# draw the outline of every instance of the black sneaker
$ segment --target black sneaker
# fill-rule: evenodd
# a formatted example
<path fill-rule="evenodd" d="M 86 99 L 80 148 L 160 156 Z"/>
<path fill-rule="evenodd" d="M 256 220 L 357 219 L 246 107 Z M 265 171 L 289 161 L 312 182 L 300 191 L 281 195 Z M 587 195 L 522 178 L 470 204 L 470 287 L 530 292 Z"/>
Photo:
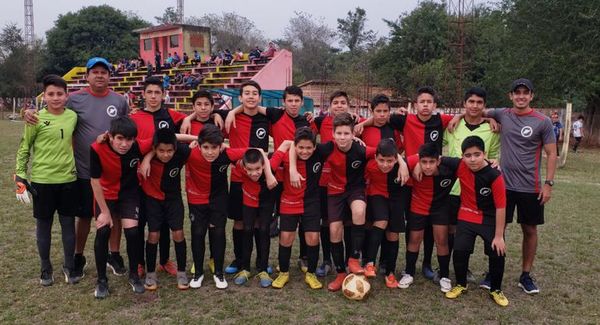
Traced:
<path fill-rule="evenodd" d="M 116 254 L 110 253 L 107 260 L 107 267 L 111 269 L 114 275 L 121 276 L 125 275 L 127 273 L 127 269 L 125 268 L 123 259 L 121 255 L 120 254 Z"/>
<path fill-rule="evenodd" d="M 528 274 L 523 274 L 525 275 L 521 275 L 519 280 L 518 287 L 519 287 L 526 293 L 531 295 L 534 294 L 538 294 L 540 291 L 537 286 L 536 287 L 535 280 Z"/>
<path fill-rule="evenodd" d="M 109 294 L 108 282 L 107 279 L 98 279 L 95 290 L 94 294 L 95 298 L 99 299 L 103 299 L 107 297 Z"/>
<path fill-rule="evenodd" d="M 87 264 L 85 256 L 76 254 L 74 258 L 74 267 L 72 271 L 71 272 L 71 277 L 75 278 L 76 283 L 80 281 L 85 276 L 84 271 L 86 264 Z"/>
<path fill-rule="evenodd" d="M 72 276 L 73 272 L 68 268 L 63 266 L 63 273 L 65 277 L 65 282 L 68 284 L 74 284 L 78 283 L 79 279 L 75 278 Z"/>
<path fill-rule="evenodd" d="M 134 275 L 129 277 L 129 281 L 128 281 L 132 288 L 134 292 L 140 294 L 145 292 L 145 288 L 144 285 L 137 274 Z"/>
<path fill-rule="evenodd" d="M 53 274 L 51 270 L 45 270 L 41 272 L 40 280 L 40 284 L 43 286 L 51 286 L 54 282 Z"/>

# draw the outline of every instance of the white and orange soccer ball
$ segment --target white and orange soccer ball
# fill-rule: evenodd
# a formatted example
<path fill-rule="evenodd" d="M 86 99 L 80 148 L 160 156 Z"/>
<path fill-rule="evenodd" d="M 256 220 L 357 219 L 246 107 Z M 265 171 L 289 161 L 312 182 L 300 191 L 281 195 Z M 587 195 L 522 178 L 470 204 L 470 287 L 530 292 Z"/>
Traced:
<path fill-rule="evenodd" d="M 352 300 L 361 300 L 365 298 L 369 292 L 371 288 L 370 284 L 365 276 L 361 275 L 349 274 L 344 280 L 342 286 L 342 291 L 345 297 Z"/>

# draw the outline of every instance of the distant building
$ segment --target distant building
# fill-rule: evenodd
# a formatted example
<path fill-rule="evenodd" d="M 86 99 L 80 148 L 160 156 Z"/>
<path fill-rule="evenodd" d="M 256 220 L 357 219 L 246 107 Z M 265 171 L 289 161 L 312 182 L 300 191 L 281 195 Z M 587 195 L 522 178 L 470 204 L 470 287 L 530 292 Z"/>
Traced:
<path fill-rule="evenodd" d="M 176 51 L 182 58 L 185 51 L 190 58 L 193 58 L 193 51 L 196 50 L 201 54 L 203 61 L 211 52 L 210 40 L 211 34 L 210 28 L 198 26 L 182 24 L 168 24 L 166 25 L 154 26 L 148 28 L 133 30 L 140 35 L 139 42 L 139 49 L 140 57 L 146 62 L 154 64 L 156 51 L 160 51 L 163 63 L 168 56 L 168 52 L 172 54 Z"/>

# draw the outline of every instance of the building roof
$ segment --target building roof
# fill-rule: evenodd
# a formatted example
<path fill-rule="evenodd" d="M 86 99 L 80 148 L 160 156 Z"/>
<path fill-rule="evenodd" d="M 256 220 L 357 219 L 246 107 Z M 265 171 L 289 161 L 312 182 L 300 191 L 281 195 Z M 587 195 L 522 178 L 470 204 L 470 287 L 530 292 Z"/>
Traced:
<path fill-rule="evenodd" d="M 307 81 L 298 85 L 298 87 L 302 87 L 314 84 L 317 85 L 340 85 L 341 83 L 337 81 L 328 79 L 313 79 L 308 81 Z"/>
<path fill-rule="evenodd" d="M 204 31 L 210 32 L 210 28 L 208 27 L 200 26 L 185 24 L 162 24 L 164 25 L 153 26 L 146 28 L 144 28 L 133 30 L 134 33 L 138 33 L 140 34 L 144 33 L 148 33 L 168 30 L 182 28 L 187 30 Z"/>

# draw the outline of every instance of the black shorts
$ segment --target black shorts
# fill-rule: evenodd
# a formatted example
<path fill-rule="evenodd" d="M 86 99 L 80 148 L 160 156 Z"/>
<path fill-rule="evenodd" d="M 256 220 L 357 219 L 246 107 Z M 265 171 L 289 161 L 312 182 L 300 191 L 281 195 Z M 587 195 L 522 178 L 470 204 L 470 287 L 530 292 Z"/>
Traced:
<path fill-rule="evenodd" d="M 208 226 L 212 225 L 216 227 L 225 227 L 227 218 L 223 210 L 216 207 L 210 204 L 194 205 L 196 204 L 188 204 L 190 216 L 191 223 L 199 222 Z"/>
<path fill-rule="evenodd" d="M 163 200 L 158 200 L 150 196 L 146 196 L 145 201 L 145 210 L 148 226 L 148 230 L 151 232 L 159 232 L 164 224 L 167 224 L 172 231 L 183 230 L 184 208 L 181 198 L 177 199 Z"/>
<path fill-rule="evenodd" d="M 350 206 L 353 201 L 360 200 L 366 203 L 365 194 L 365 189 L 362 187 L 356 188 L 341 194 L 333 195 L 328 196 L 328 223 L 351 220 L 352 216 Z"/>
<path fill-rule="evenodd" d="M 33 202 L 33 216 L 36 218 L 43 219 L 52 218 L 55 212 L 62 216 L 70 216 L 74 217 L 77 213 L 78 209 L 78 204 L 73 198 L 77 196 L 78 190 L 77 181 L 58 184 L 44 184 L 31 182 L 31 187 L 37 192 L 35 196 L 32 196 Z"/>
<path fill-rule="evenodd" d="M 244 230 L 249 230 L 254 229 L 256 225 L 260 228 L 269 228 L 271 220 L 273 213 L 273 207 L 271 206 L 270 208 L 265 206 L 256 208 L 243 205 L 243 218 Z"/>
<path fill-rule="evenodd" d="M 506 223 L 512 223 L 515 210 L 517 210 L 517 222 L 521 224 L 532 225 L 539 225 L 544 224 L 544 205 L 541 205 L 537 193 L 527 193 L 508 190 L 506 192 Z"/>
<path fill-rule="evenodd" d="M 77 197 L 77 217 L 84 218 L 91 218 L 96 215 L 94 210 L 95 202 L 93 191 L 91 185 L 90 179 L 86 179 L 78 178 L 77 181 L 78 193 L 73 197 Z"/>
<path fill-rule="evenodd" d="M 484 242 L 484 253 L 489 256 L 493 252 L 491 244 L 495 236 L 495 225 L 479 224 L 475 224 L 461 220 L 457 221 L 457 225 L 453 247 L 454 251 L 465 251 L 471 253 L 473 253 L 476 237 L 478 236 L 482 238 Z"/>
<path fill-rule="evenodd" d="M 447 212 L 448 210 L 449 224 L 451 225 L 455 225 L 457 224 L 459 209 L 460 211 L 460 205 L 461 203 L 460 196 L 453 195 L 449 195 L 448 203 L 448 207 Z"/>
<path fill-rule="evenodd" d="M 243 221 L 243 203 L 242 182 L 230 182 L 229 196 L 228 217 L 233 220 L 238 221 Z"/>
<path fill-rule="evenodd" d="M 139 218 L 139 196 L 117 200 L 106 200 L 106 203 L 110 211 L 112 218 L 116 218 L 138 220 Z M 98 205 L 96 203 L 95 216 L 97 218 L 101 211 Z"/>
<path fill-rule="evenodd" d="M 431 225 L 448 225 L 449 223 L 448 217 L 446 213 L 439 213 L 428 215 L 422 215 L 411 212 L 408 216 L 407 225 L 407 229 L 410 230 L 416 231 L 425 229 L 426 226 Z"/>
<path fill-rule="evenodd" d="M 280 231 L 293 232 L 297 231 L 298 224 L 301 224 L 302 230 L 305 232 L 320 232 L 321 223 L 320 216 L 316 214 L 312 213 L 305 213 L 303 214 L 281 214 L 280 219 Z"/>
<path fill-rule="evenodd" d="M 367 196 L 367 220 L 372 222 L 377 221 L 384 220 L 388 221 L 387 231 L 397 233 L 404 232 L 406 228 L 406 224 L 404 214 L 404 204 L 400 198 L 401 197 L 393 198 L 395 197 L 387 198 L 377 195 L 376 196 Z"/>

